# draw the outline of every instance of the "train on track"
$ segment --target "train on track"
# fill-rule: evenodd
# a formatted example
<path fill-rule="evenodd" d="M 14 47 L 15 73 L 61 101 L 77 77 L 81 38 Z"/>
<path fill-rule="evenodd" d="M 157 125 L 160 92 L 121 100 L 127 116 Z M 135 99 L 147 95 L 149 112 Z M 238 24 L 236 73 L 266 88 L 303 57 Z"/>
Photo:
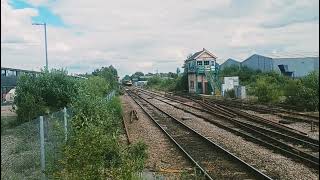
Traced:
<path fill-rule="evenodd" d="M 125 86 L 132 86 L 133 84 L 131 80 L 125 80 L 121 83 Z"/>

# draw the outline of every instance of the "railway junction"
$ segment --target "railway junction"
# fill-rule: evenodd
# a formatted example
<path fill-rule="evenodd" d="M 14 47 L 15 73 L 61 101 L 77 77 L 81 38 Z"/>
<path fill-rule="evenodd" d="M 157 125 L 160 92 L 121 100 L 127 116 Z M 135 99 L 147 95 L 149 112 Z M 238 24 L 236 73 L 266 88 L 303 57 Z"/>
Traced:
<path fill-rule="evenodd" d="M 192 173 L 196 171 L 207 179 L 318 179 L 319 167 L 319 115 L 301 113 L 278 107 L 271 107 L 242 103 L 238 101 L 222 101 L 204 96 L 179 93 L 168 93 L 132 87 L 124 87 L 125 93 L 122 99 L 124 114 L 124 124 L 127 138 L 130 143 L 143 139 L 149 147 L 149 159 L 146 166 L 151 171 L 157 172 L 172 179 L 177 172 L 187 172 Z M 137 117 L 132 121 L 132 112 Z"/>

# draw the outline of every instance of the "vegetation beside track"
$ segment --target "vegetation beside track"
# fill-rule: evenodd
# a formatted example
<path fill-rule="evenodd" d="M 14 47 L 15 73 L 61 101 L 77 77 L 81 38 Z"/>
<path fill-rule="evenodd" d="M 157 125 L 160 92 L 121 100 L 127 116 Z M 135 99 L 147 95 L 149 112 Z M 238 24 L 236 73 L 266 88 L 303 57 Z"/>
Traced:
<path fill-rule="evenodd" d="M 288 104 L 296 107 L 301 110 L 312 111 L 319 111 L 319 72 L 312 72 L 306 76 L 301 78 L 290 78 L 282 75 L 276 72 L 270 72 L 264 73 L 260 71 L 256 71 L 246 67 L 240 68 L 236 66 L 225 67 L 221 72 L 219 76 L 221 81 L 223 81 L 223 77 L 235 76 L 239 76 L 240 84 L 246 86 L 248 95 L 258 98 L 255 101 L 259 103 L 274 105 L 283 104 Z M 154 76 L 148 80 L 147 88 L 155 90 L 168 91 L 188 91 L 188 83 L 187 76 L 185 73 L 183 76 L 167 78 L 162 78 L 158 76 Z M 228 98 L 234 98 L 234 91 L 229 91 L 226 93 Z"/>
<path fill-rule="evenodd" d="M 67 72 L 63 70 L 57 70 L 45 71 L 37 77 L 25 75 L 19 79 L 14 103 L 17 108 L 16 110 L 20 124 L 41 115 L 52 112 L 65 106 L 73 108 L 73 114 L 68 139 L 61 150 L 62 155 L 58 162 L 49 173 L 48 176 L 55 179 L 137 179 L 137 173 L 143 170 L 145 161 L 147 157 L 145 144 L 141 142 L 127 146 L 120 143 L 119 136 L 122 131 L 121 120 L 122 122 L 122 108 L 117 96 L 108 101 L 105 96 L 113 90 L 117 89 L 117 71 L 113 68 L 104 67 L 96 70 L 91 75 L 87 75 L 88 79 L 76 79 L 67 75 Z"/>
<path fill-rule="evenodd" d="M 240 68 L 235 66 L 230 66 L 232 67 L 227 67 L 221 71 L 220 76 L 221 78 L 227 76 L 239 76 L 240 84 L 246 86 L 248 90 L 248 94 L 258 97 L 258 102 L 263 103 L 272 103 L 270 104 L 284 103 L 299 107 L 303 110 L 315 111 L 319 110 L 319 72 L 312 72 L 306 76 L 301 78 L 295 78 L 295 79 L 287 77 L 275 72 L 262 73 L 261 71 L 255 71 L 245 67 Z"/>
<path fill-rule="evenodd" d="M 25 74 L 20 76 L 17 83 L 16 92 L 16 96 L 14 99 L 14 105 L 15 105 L 19 123 L 22 123 L 33 119 L 40 115 L 47 114 L 47 113 L 56 111 L 66 106 L 69 106 L 71 102 L 73 97 L 76 97 L 78 93 L 77 80 L 69 76 L 67 76 L 67 72 L 64 70 L 56 70 L 54 69 L 50 71 L 44 71 L 37 76 L 27 75 Z"/>
<path fill-rule="evenodd" d="M 184 73 L 182 76 L 177 76 L 170 78 L 165 79 L 158 76 L 155 76 L 149 79 L 147 84 L 147 88 L 158 90 L 167 91 L 188 91 L 188 81 L 187 74 Z"/>

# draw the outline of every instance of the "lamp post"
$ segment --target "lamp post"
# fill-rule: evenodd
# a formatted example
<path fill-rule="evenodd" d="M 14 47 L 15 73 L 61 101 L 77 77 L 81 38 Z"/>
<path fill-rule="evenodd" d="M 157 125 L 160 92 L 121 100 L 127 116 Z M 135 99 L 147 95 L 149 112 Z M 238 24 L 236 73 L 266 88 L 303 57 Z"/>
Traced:
<path fill-rule="evenodd" d="M 48 69 L 48 63 L 47 48 L 47 38 L 46 27 L 46 23 L 32 23 L 32 25 L 43 25 L 44 27 L 45 41 L 45 50 L 46 62 L 46 66 L 45 67 L 47 71 Z"/>

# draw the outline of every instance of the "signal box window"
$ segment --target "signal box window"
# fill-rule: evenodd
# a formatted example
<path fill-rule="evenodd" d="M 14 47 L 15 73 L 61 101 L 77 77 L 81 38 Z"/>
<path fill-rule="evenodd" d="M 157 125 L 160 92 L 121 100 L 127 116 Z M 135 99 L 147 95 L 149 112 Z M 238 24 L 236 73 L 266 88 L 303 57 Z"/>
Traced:
<path fill-rule="evenodd" d="M 197 61 L 197 65 L 201 66 L 202 65 L 202 61 Z"/>
<path fill-rule="evenodd" d="M 204 61 L 204 65 L 209 65 L 209 61 Z"/>

